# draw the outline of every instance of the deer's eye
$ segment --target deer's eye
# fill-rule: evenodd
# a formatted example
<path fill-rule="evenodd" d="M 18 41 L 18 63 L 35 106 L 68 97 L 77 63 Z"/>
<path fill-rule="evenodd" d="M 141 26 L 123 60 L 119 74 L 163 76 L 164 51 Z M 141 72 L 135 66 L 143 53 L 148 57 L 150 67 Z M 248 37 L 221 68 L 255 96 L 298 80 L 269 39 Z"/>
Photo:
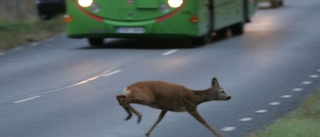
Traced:
<path fill-rule="evenodd" d="M 221 93 L 226 93 L 223 91 L 221 91 Z"/>

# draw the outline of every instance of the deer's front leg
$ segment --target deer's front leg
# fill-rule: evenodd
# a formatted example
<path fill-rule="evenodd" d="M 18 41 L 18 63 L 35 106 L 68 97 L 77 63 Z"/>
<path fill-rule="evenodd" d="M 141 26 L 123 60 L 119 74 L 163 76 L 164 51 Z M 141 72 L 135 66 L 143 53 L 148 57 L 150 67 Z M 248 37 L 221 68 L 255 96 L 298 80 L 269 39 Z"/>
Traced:
<path fill-rule="evenodd" d="M 160 124 L 160 122 L 163 118 L 165 115 L 167 111 L 166 110 L 162 110 L 157 120 L 154 124 L 148 131 L 146 134 L 147 137 L 149 137 L 151 132 L 152 132 L 152 130 L 156 127 L 159 122 Z"/>
<path fill-rule="evenodd" d="M 218 137 L 224 137 L 221 135 L 212 128 L 200 115 L 195 108 L 194 110 L 193 110 L 188 110 L 189 114 L 190 114 L 202 124 L 209 129 L 212 133 Z"/>

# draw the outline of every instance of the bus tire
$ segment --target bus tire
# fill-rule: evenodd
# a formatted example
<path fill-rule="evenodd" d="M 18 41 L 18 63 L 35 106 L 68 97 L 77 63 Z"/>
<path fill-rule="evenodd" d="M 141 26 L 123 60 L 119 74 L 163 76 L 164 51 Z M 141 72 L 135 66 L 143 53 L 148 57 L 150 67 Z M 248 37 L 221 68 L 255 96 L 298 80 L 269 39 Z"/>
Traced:
<path fill-rule="evenodd" d="M 88 38 L 88 41 L 91 47 L 101 47 L 104 41 L 104 38 Z"/>
<path fill-rule="evenodd" d="M 232 35 L 242 35 L 244 32 L 244 23 L 242 22 L 238 22 L 240 23 L 237 23 L 232 26 L 231 25 L 231 29 Z"/>
<path fill-rule="evenodd" d="M 284 4 L 283 0 L 279 1 L 279 6 L 284 6 Z"/>
<path fill-rule="evenodd" d="M 280 2 L 277 1 L 279 0 L 271 0 L 271 8 L 277 8 L 279 6 Z"/>
<path fill-rule="evenodd" d="M 203 36 L 198 37 L 194 38 L 191 38 L 192 45 L 193 44 L 197 46 L 200 45 L 204 45 L 210 43 L 212 41 L 213 37 L 211 34 L 212 33 L 208 33 Z"/>
<path fill-rule="evenodd" d="M 227 36 L 227 31 L 228 29 L 227 28 L 223 28 L 223 29 L 216 31 L 216 37 L 217 39 L 224 38 Z"/>

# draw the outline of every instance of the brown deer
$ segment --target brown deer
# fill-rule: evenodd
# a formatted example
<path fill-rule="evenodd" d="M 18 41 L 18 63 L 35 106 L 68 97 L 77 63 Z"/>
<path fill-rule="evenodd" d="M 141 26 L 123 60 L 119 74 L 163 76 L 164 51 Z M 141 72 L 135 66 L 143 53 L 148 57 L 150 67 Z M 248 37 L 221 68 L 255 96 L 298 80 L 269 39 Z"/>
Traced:
<path fill-rule="evenodd" d="M 202 103 L 213 100 L 227 100 L 231 99 L 231 96 L 227 95 L 219 84 L 217 78 L 214 77 L 210 88 L 205 90 L 192 90 L 180 85 L 158 81 L 146 81 L 138 82 L 128 86 L 124 90 L 125 95 L 117 95 L 116 97 L 118 101 L 128 114 L 127 118 L 124 120 L 129 120 L 132 116 L 133 112 L 138 118 L 138 124 L 141 120 L 142 115 L 129 104 L 131 103 L 135 103 L 149 106 L 153 108 L 160 109 L 162 110 L 157 120 L 145 135 L 149 137 L 152 131 L 163 118 L 167 111 L 182 112 L 186 111 L 206 127 L 215 135 L 219 137 L 223 137 L 213 129 L 200 115 L 197 110 L 197 106 Z"/>

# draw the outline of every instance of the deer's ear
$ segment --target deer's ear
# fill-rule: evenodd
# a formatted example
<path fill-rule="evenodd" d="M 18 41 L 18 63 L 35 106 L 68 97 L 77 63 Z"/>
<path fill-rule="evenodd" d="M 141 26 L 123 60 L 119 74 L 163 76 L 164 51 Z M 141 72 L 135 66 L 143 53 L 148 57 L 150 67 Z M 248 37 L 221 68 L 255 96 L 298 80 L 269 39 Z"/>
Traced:
<path fill-rule="evenodd" d="M 219 85 L 218 81 L 216 77 L 213 77 L 212 80 L 212 87 L 215 88 L 219 87 Z"/>

